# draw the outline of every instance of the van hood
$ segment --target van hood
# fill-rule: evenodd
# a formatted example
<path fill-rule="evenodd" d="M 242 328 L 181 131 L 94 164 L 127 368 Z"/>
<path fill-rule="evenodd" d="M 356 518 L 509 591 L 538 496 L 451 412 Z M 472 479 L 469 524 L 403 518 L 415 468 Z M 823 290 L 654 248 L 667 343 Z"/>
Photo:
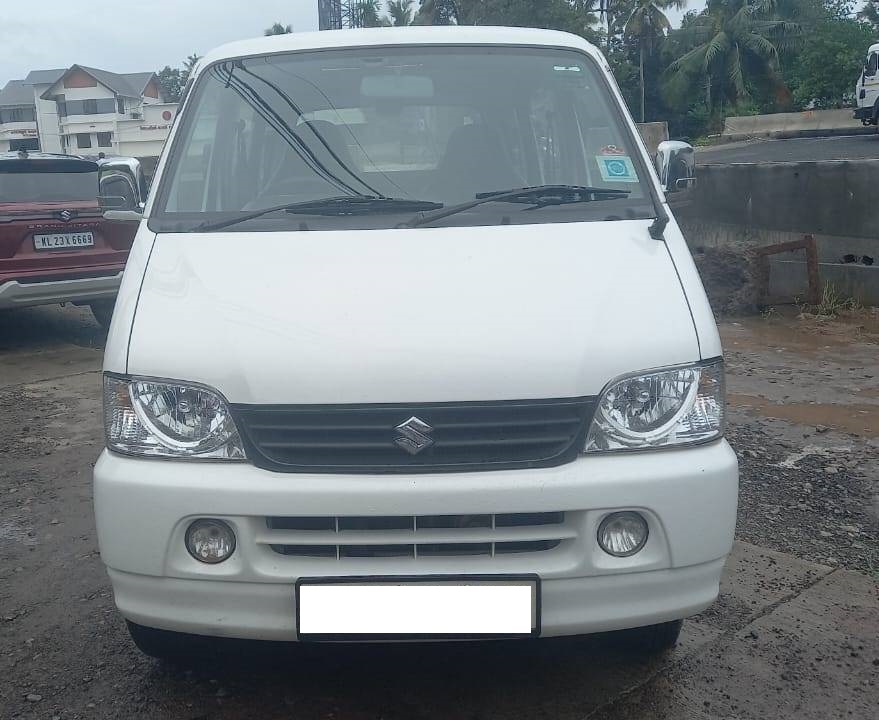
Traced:
<path fill-rule="evenodd" d="M 144 278 L 129 341 L 128 373 L 197 382 L 216 388 L 232 403 L 282 404 L 402 403 L 542 399 L 597 395 L 612 378 L 628 372 L 700 360 L 698 342 L 687 301 L 666 245 L 649 237 L 647 220 L 598 223 L 332 232 L 161 234 L 156 238 Z"/>

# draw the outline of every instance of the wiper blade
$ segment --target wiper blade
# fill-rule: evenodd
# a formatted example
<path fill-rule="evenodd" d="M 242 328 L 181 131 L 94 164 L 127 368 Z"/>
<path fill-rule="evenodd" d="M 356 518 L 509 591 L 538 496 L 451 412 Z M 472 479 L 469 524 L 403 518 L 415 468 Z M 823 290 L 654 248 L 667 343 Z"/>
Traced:
<path fill-rule="evenodd" d="M 625 198 L 630 194 L 630 190 L 605 187 L 549 184 L 545 185 L 481 193 L 477 194 L 475 200 L 448 207 L 411 220 L 400 227 L 415 228 L 468 210 L 492 202 L 503 202 L 531 204 L 537 207 L 593 201 L 592 200 Z"/>
<path fill-rule="evenodd" d="M 444 206 L 439 203 L 417 200 L 391 198 L 379 196 L 353 195 L 279 205 L 211 222 L 205 222 L 193 228 L 191 232 L 208 232 L 222 229 L 274 213 L 283 211 L 294 214 L 341 215 L 360 215 L 378 212 L 415 212 L 440 209 Z"/>
<path fill-rule="evenodd" d="M 345 196 L 301 203 L 286 208 L 286 212 L 296 214 L 309 214 L 339 216 L 352 215 L 363 215 L 384 212 L 419 212 L 443 209 L 443 204 L 430 201 L 386 197 L 380 196 Z"/>

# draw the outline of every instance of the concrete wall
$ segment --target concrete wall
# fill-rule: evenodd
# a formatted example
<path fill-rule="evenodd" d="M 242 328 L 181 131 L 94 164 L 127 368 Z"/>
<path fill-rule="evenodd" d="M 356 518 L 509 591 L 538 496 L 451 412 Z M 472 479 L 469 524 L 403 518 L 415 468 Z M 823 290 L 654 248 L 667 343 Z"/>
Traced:
<path fill-rule="evenodd" d="M 726 118 L 722 135 L 731 140 L 755 137 L 790 137 L 841 133 L 876 132 L 874 127 L 864 128 L 860 120 L 853 119 L 853 109 L 813 110 L 791 113 L 779 113 L 762 115 L 731 117 Z"/>
<path fill-rule="evenodd" d="M 879 160 L 699 166 L 695 189 L 669 196 L 675 214 L 694 252 L 706 248 L 730 250 L 741 255 L 749 249 L 801 239 L 805 233 L 816 237 L 822 282 L 831 282 L 841 291 L 866 303 L 879 306 Z M 805 296 L 806 278 L 802 251 L 772 257 L 771 262 L 770 293 L 786 297 Z"/>

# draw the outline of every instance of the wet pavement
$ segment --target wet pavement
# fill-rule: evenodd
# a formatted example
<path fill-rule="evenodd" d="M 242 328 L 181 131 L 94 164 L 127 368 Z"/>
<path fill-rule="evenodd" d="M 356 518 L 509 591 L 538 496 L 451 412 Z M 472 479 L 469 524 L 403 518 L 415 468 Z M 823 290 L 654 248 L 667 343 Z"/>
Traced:
<path fill-rule="evenodd" d="M 91 509 L 91 468 L 101 448 L 100 367 L 103 334 L 85 309 L 38 308 L 0 314 L 0 719 L 11 718 L 326 718 L 330 719 L 530 718 L 719 718 L 872 718 L 879 703 L 879 568 L 876 507 L 879 472 L 879 323 L 869 312 L 843 322 L 782 317 L 756 318 L 722 324 L 728 368 L 730 438 L 741 459 L 742 485 L 738 540 L 716 605 L 685 625 L 680 646 L 661 658 L 645 660 L 634 636 L 611 635 L 520 643 L 378 646 L 286 646 L 228 643 L 218 646 L 217 657 L 186 669 L 168 667 L 139 655 L 126 636 L 98 556 Z"/>

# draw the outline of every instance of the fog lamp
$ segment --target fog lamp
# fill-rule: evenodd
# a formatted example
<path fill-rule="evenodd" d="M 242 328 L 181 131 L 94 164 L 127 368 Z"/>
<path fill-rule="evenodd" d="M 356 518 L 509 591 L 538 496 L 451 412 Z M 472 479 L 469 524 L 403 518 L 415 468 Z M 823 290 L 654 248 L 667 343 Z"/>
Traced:
<path fill-rule="evenodd" d="M 615 557 L 628 557 L 640 551 L 646 543 L 648 536 L 648 526 L 646 521 L 639 513 L 627 511 L 613 513 L 604 518 L 599 526 L 597 539 L 602 550 Z"/>
<path fill-rule="evenodd" d="M 213 564 L 223 562 L 233 554 L 236 546 L 236 540 L 235 535 L 231 528 L 223 521 L 211 519 L 200 519 L 193 522 L 186 531 L 185 542 L 188 552 L 197 560 L 204 563 Z"/>

